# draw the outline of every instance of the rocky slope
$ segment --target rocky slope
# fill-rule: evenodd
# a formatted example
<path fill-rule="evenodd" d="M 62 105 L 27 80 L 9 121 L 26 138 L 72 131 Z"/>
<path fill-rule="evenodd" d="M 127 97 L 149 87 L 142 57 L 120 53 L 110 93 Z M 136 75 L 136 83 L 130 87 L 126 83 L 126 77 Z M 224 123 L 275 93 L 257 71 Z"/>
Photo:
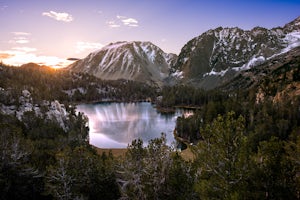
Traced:
<path fill-rule="evenodd" d="M 162 84 L 164 79 L 169 75 L 170 65 L 175 63 L 177 56 L 174 54 L 170 54 L 164 53 L 161 49 L 149 42 L 118 42 L 116 43 L 112 43 L 97 51 L 90 54 L 85 58 L 74 63 L 68 67 L 72 71 L 88 73 L 93 75 L 102 79 L 111 80 L 123 79 L 132 80 L 149 83 L 155 83 Z"/>
<path fill-rule="evenodd" d="M 238 28 L 224 28 L 220 27 L 214 30 L 210 30 L 191 40 L 183 47 L 174 66 L 175 69 L 183 75 L 183 80 L 186 82 L 190 82 L 204 88 L 209 89 L 216 87 L 232 79 L 238 72 L 249 69 L 283 53 L 287 52 L 292 49 L 300 45 L 300 17 L 282 27 L 273 28 L 269 30 L 261 27 L 256 27 L 249 31 Z"/>
<path fill-rule="evenodd" d="M 249 90 L 255 91 L 256 95 L 256 102 L 262 101 L 266 98 L 271 98 L 275 102 L 281 101 L 294 98 L 300 96 L 300 47 L 297 47 L 287 52 L 272 58 L 263 63 L 241 73 L 226 84 L 222 85 L 219 89 L 228 92 L 239 89 L 238 90 L 242 91 Z"/>

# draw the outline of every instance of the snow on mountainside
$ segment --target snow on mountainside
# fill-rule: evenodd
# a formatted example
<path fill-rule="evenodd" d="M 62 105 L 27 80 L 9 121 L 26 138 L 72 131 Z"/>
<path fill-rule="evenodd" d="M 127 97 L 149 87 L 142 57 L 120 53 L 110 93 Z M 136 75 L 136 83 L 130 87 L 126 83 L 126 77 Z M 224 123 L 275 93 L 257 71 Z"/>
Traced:
<path fill-rule="evenodd" d="M 256 27 L 251 30 L 243 30 L 239 28 L 224 28 L 220 27 L 216 29 L 210 30 L 191 40 L 183 47 L 174 66 L 177 73 L 181 73 L 183 77 L 186 81 L 193 82 L 199 86 L 209 89 L 217 86 L 234 77 L 234 74 L 241 71 L 249 69 L 266 61 L 276 56 L 283 54 L 300 45 L 300 17 L 295 20 L 287 24 L 283 27 L 279 27 L 271 29 L 267 29 L 260 27 Z"/>
<path fill-rule="evenodd" d="M 113 80 L 121 79 L 132 80 L 150 83 L 156 83 L 161 84 L 165 78 L 169 75 L 170 65 L 174 64 L 177 58 L 176 54 L 169 54 L 165 53 L 158 47 L 149 42 L 115 42 L 117 43 L 112 43 L 106 46 L 101 49 L 90 54 L 85 58 L 74 63 L 68 67 L 72 71 L 88 73 L 93 75 L 102 79 Z"/>

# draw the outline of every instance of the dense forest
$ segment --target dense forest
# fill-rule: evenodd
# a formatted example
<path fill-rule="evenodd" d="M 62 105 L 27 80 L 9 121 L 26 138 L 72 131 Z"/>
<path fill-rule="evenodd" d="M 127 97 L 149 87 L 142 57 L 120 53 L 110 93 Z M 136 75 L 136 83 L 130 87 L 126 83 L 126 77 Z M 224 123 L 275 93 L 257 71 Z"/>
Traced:
<path fill-rule="evenodd" d="M 160 89 L 128 81 L 103 81 L 87 75 L 33 66 L 26 66 L 19 68 L 0 65 L 0 106 L 2 110 L 13 109 L 11 113 L 0 112 L 0 199 L 300 199 L 300 98 L 296 95 L 278 99 L 278 93 L 282 93 L 285 86 L 299 81 L 299 76 L 293 71 L 294 75 L 283 78 L 276 78 L 265 80 L 258 85 L 246 90 L 225 91 L 220 88 L 213 91 L 204 91 L 194 87 L 182 85 L 170 86 Z M 107 100 L 134 101 L 158 97 L 162 97 L 159 103 L 161 107 L 187 106 L 194 109 L 194 115 L 186 118 L 183 116 L 177 119 L 176 135 L 185 140 L 193 155 L 193 159 L 189 160 L 183 157 L 180 151 L 171 146 L 167 146 L 164 134 L 160 138 L 154 139 L 145 146 L 141 140 L 135 140 L 128 147 L 124 157 L 114 157 L 111 153 L 99 155 L 95 149 L 88 144 L 88 120 L 83 113 L 76 113 L 74 103 Z M 54 100 L 64 104 L 65 115 L 62 124 L 48 116 Z M 37 105 L 39 111 L 20 109 L 31 107 L 26 104 Z"/>
<path fill-rule="evenodd" d="M 157 95 L 157 88 L 143 83 L 125 80 L 108 81 L 99 79 L 93 76 L 86 74 L 71 72 L 67 70 L 59 70 L 44 66 L 40 66 L 34 63 L 30 63 L 19 67 L 12 67 L 4 65 L 0 65 L 0 87 L 11 92 L 11 99 L 18 99 L 22 90 L 26 89 L 32 94 L 36 102 L 44 100 L 58 100 L 64 103 L 77 102 L 112 101 L 142 101 L 148 98 L 155 98 Z"/>

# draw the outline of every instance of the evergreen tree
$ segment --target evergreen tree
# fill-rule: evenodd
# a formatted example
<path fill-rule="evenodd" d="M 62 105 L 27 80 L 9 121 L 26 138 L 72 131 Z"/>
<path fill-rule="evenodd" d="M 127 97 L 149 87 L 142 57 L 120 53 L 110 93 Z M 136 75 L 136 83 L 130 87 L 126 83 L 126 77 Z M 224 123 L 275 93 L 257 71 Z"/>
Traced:
<path fill-rule="evenodd" d="M 235 119 L 235 113 L 231 112 L 223 116 L 219 115 L 212 123 L 211 125 L 206 125 L 206 127 L 202 128 L 200 132 L 203 139 L 198 144 L 193 150 L 194 154 L 196 155 L 195 166 L 198 171 L 198 181 L 196 184 L 196 189 L 201 199 L 238 199 L 242 197 L 242 192 L 245 186 L 245 182 L 248 177 L 248 156 L 246 148 L 246 144 L 245 129 L 244 125 L 245 121 L 241 116 Z"/>

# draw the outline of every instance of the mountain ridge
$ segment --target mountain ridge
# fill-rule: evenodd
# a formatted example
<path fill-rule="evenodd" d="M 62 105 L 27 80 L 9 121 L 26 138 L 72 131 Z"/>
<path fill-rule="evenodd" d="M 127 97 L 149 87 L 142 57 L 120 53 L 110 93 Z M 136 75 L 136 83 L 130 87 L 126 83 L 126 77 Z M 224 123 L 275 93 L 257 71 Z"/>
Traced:
<path fill-rule="evenodd" d="M 178 57 L 177 63 L 173 66 L 176 70 L 182 71 L 185 82 L 192 82 L 198 86 L 210 89 L 218 86 L 229 80 L 239 71 L 245 70 L 263 62 L 272 57 L 288 51 L 297 46 L 300 46 L 300 17 L 299 17 L 282 27 L 277 27 L 272 29 L 268 29 L 260 27 L 255 27 L 250 30 L 244 30 L 237 27 L 231 28 L 225 28 L 219 27 L 215 29 L 211 29 L 189 41 L 182 49 Z"/>
<path fill-rule="evenodd" d="M 300 45 L 300 17 L 299 17 L 281 27 L 277 27 L 270 29 L 256 26 L 250 30 L 244 30 L 238 27 L 228 28 L 219 27 L 215 29 L 211 29 L 192 39 L 185 44 L 178 55 L 164 53 L 161 49 L 150 42 L 121 42 L 111 43 L 101 49 L 91 53 L 85 58 L 75 62 L 67 68 L 73 71 L 88 73 L 102 79 L 107 79 L 111 80 L 120 79 L 132 80 L 142 82 L 159 85 L 180 83 L 189 84 L 206 89 L 212 89 L 227 83 L 240 73 L 244 71 L 268 61 L 268 60 L 285 53 Z"/>

